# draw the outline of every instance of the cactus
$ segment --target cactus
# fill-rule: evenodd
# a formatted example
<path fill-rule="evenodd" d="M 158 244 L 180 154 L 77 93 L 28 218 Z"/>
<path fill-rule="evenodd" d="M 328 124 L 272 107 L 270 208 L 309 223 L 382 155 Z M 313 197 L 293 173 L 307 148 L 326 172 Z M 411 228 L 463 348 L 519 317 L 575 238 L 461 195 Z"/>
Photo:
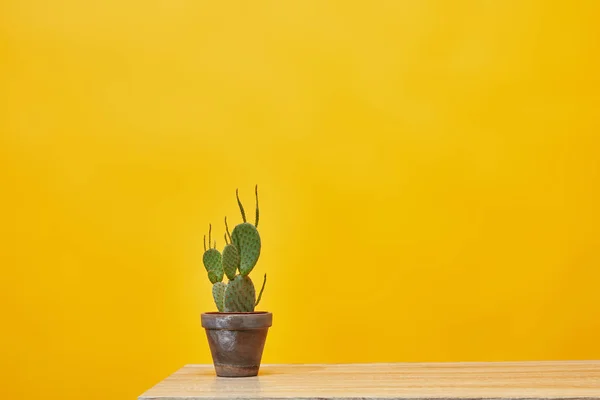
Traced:
<path fill-rule="evenodd" d="M 220 252 L 216 248 L 216 240 L 214 244 L 214 248 L 210 248 L 211 236 L 212 227 L 209 224 L 209 250 L 206 249 L 206 241 L 204 241 L 204 245 L 205 251 L 203 255 L 203 263 L 205 267 L 208 274 L 209 279 L 213 284 L 222 281 L 224 273 L 222 263 L 222 257 Z"/>
<path fill-rule="evenodd" d="M 242 275 L 248 275 L 252 270 L 256 264 L 259 258 L 261 249 L 261 240 L 257 228 L 259 216 L 257 187 L 255 188 L 256 202 L 256 218 L 254 226 L 246 221 L 244 210 L 237 191 L 236 190 L 236 195 L 244 223 L 237 225 L 234 229 L 231 236 L 233 243 L 238 249 L 240 257 L 240 261 L 239 270 Z"/>
<path fill-rule="evenodd" d="M 254 311 L 256 300 L 256 295 L 254 286 L 249 276 L 237 275 L 234 279 L 228 283 L 225 293 L 224 304 L 224 308 L 225 312 L 250 312 Z"/>
<path fill-rule="evenodd" d="M 209 279 L 213 284 L 222 281 L 224 273 L 222 265 L 222 258 L 221 253 L 217 250 L 213 248 L 204 253 L 203 262 L 207 271 Z"/>
<path fill-rule="evenodd" d="M 237 270 L 240 264 L 240 256 L 236 246 L 233 244 L 227 244 L 223 251 L 222 259 L 223 269 L 226 275 L 229 280 L 233 280 L 235 278 Z"/>
<path fill-rule="evenodd" d="M 211 248 L 211 236 L 212 228 L 209 224 L 208 250 L 206 246 L 206 236 L 204 240 L 204 252 L 203 260 L 209 279 L 213 285 L 213 297 L 219 312 L 253 312 L 260 301 L 266 284 L 266 274 L 257 300 L 254 284 L 248 275 L 256 265 L 261 253 L 261 239 L 257 229 L 259 219 L 258 190 L 256 185 L 255 190 L 256 201 L 255 224 L 246 221 L 246 214 L 236 189 L 236 197 L 243 222 L 235 226 L 231 234 L 225 217 L 225 245 L 222 255 L 216 248 L 216 244 Z M 225 274 L 228 279 L 228 283 L 221 282 Z"/>
<path fill-rule="evenodd" d="M 224 298 L 227 285 L 226 283 L 222 282 L 218 282 L 214 284 L 213 285 L 212 292 L 215 303 L 219 312 L 224 312 Z"/>
<path fill-rule="evenodd" d="M 226 240 L 226 245 L 223 251 L 222 259 L 223 269 L 225 273 L 229 280 L 233 280 L 239 267 L 240 263 L 240 257 L 238 249 L 231 241 L 231 236 L 229 233 L 227 222 L 227 218 L 225 216 L 225 223 L 226 231 L 225 238 Z M 227 241 L 229 237 L 229 244 Z"/>
<path fill-rule="evenodd" d="M 261 247 L 261 240 L 257 230 L 251 223 L 244 223 L 236 226 L 233 231 L 232 234 L 233 243 L 239 251 L 240 264 L 239 265 L 239 270 L 242 275 L 248 275 L 255 266 L 260 255 Z"/>

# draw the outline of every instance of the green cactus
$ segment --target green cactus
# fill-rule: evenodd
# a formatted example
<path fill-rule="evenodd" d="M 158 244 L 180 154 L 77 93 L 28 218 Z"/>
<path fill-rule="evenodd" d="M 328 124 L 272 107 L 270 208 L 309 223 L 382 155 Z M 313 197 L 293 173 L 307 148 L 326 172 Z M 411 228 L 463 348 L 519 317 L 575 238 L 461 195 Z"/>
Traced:
<path fill-rule="evenodd" d="M 222 281 L 224 273 L 222 263 L 222 257 L 220 252 L 216 248 L 216 240 L 214 244 L 215 248 L 210 248 L 211 236 L 212 227 L 209 224 L 209 249 L 206 248 L 206 237 L 204 237 L 204 247 L 205 251 L 203 255 L 203 263 L 208 274 L 209 279 L 213 284 Z"/>
<path fill-rule="evenodd" d="M 231 241 L 231 236 L 229 233 L 227 222 L 227 218 L 225 216 L 225 221 L 226 233 L 225 235 L 226 245 L 223 251 L 222 258 L 222 263 L 224 271 L 229 280 L 233 280 L 239 267 L 240 263 L 240 259 L 239 252 L 237 248 Z M 229 237 L 229 242 L 227 241 Z"/>
<path fill-rule="evenodd" d="M 253 312 L 256 301 L 256 295 L 254 286 L 249 276 L 237 275 L 233 280 L 229 282 L 225 291 L 224 306 L 225 312 Z"/>
<path fill-rule="evenodd" d="M 257 229 L 259 219 L 258 192 L 257 185 L 255 188 L 256 204 L 255 221 L 254 225 L 246 221 L 246 215 L 237 190 L 236 195 L 237 201 L 242 217 L 243 223 L 236 225 L 230 235 L 226 217 L 225 221 L 225 245 L 222 255 L 216 248 L 216 241 L 211 249 L 211 234 L 212 228 L 209 224 L 208 250 L 206 246 L 206 236 L 204 240 L 204 252 L 203 260 L 209 279 L 213 285 L 213 297 L 219 312 L 253 312 L 260 301 L 266 284 L 266 274 L 257 300 L 254 284 L 248 275 L 253 270 L 260 256 L 261 248 L 261 239 Z M 229 283 L 222 282 L 224 274 L 229 279 Z"/>
<path fill-rule="evenodd" d="M 213 285 L 212 292 L 215 303 L 219 312 L 224 312 L 224 300 L 227 284 L 223 282 L 218 282 L 214 284 Z"/>
<path fill-rule="evenodd" d="M 237 270 L 240 264 L 240 256 L 236 246 L 233 244 L 227 244 L 223 250 L 222 261 L 223 269 L 226 275 L 229 280 L 233 280 L 235 278 Z"/>
<path fill-rule="evenodd" d="M 246 221 L 244 210 L 237 191 L 235 192 L 244 223 L 237 225 L 234 229 L 231 236 L 233 244 L 237 247 L 240 257 L 240 261 L 239 270 L 242 275 L 248 275 L 255 266 L 259 258 L 261 249 L 261 239 L 257 229 L 259 217 L 258 200 L 258 192 L 256 186 L 255 190 L 256 200 L 256 218 L 254 226 Z"/>
<path fill-rule="evenodd" d="M 224 273 L 222 265 L 222 257 L 220 252 L 213 248 L 205 252 L 203 256 L 203 262 L 208 274 L 209 279 L 213 284 L 222 281 Z"/>
<path fill-rule="evenodd" d="M 249 223 L 243 223 L 236 226 L 233 231 L 232 234 L 233 243 L 239 251 L 240 263 L 239 270 L 242 275 L 248 275 L 255 266 L 259 258 L 261 249 L 261 241 L 260 236 L 255 226 Z"/>

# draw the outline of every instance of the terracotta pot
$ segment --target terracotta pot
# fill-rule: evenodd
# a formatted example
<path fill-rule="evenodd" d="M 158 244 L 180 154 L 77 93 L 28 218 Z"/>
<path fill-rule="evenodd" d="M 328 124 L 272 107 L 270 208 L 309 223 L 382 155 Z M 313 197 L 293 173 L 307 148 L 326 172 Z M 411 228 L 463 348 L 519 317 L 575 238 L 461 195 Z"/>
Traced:
<path fill-rule="evenodd" d="M 268 329 L 272 324 L 272 314 L 268 312 L 228 313 L 209 312 L 201 314 L 201 322 L 206 332 L 216 374 L 221 377 L 241 377 L 256 376 L 259 370 L 263 351 L 267 335 Z"/>

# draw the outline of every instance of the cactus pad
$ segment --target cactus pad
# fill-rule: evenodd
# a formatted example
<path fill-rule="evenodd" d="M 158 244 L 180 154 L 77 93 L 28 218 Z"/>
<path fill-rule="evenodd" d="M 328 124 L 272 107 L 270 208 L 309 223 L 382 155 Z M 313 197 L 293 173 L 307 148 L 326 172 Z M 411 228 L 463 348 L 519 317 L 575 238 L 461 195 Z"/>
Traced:
<path fill-rule="evenodd" d="M 219 312 L 224 312 L 224 298 L 227 285 L 226 283 L 222 282 L 218 282 L 213 285 L 212 292 L 215 303 Z"/>
<path fill-rule="evenodd" d="M 222 263 L 224 272 L 228 278 L 228 279 L 233 280 L 239 267 L 240 263 L 240 256 L 236 246 L 232 244 L 227 244 L 224 249 L 222 256 Z"/>
<path fill-rule="evenodd" d="M 240 261 L 239 270 L 242 275 L 248 275 L 252 270 L 256 264 L 259 258 L 261 249 L 261 241 L 259 233 L 255 226 L 249 223 L 243 223 L 236 226 L 233 231 L 231 236 L 232 236 L 233 243 L 238 249 L 240 257 Z"/>
<path fill-rule="evenodd" d="M 253 312 L 254 310 L 256 299 L 255 289 L 250 277 L 247 276 L 237 275 L 234 279 L 228 283 L 225 291 L 224 306 L 225 312 Z"/>
<path fill-rule="evenodd" d="M 211 248 L 206 251 L 203 256 L 203 262 L 208 274 L 209 279 L 213 284 L 222 281 L 224 273 L 222 263 L 222 259 L 221 254 L 217 249 Z"/>

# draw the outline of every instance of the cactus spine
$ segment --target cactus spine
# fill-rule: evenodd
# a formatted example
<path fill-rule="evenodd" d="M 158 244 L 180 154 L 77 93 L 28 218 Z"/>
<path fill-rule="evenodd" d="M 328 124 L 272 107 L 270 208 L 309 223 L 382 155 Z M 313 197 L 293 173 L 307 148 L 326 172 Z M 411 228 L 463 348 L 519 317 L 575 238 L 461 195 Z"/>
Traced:
<path fill-rule="evenodd" d="M 256 203 L 255 224 L 246 221 L 246 214 L 236 188 L 236 198 L 243 222 L 235 226 L 231 234 L 225 217 L 225 245 L 222 254 L 216 249 L 216 241 L 211 249 L 211 238 L 212 228 L 209 224 L 208 250 L 206 246 L 206 237 L 204 237 L 204 251 L 203 260 L 209 279 L 213 285 L 213 297 L 219 312 L 253 312 L 260 301 L 266 284 L 266 273 L 264 278 L 260 292 L 257 299 L 254 285 L 249 275 L 256 265 L 260 256 L 261 248 L 261 239 L 257 228 L 259 220 L 258 189 L 256 185 L 255 190 Z M 222 282 L 224 275 L 228 278 L 228 283 Z"/>

